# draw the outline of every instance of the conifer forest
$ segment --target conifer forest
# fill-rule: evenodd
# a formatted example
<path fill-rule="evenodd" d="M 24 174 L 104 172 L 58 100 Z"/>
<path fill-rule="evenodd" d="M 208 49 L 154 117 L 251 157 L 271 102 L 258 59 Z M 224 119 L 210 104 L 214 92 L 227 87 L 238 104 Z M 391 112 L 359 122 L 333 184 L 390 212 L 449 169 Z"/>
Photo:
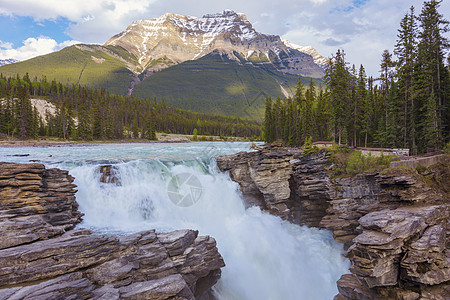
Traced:
<path fill-rule="evenodd" d="M 394 50 L 385 50 L 382 54 L 379 77 L 367 76 L 363 64 L 359 68 L 350 65 L 346 60 L 344 50 L 339 49 L 326 66 L 325 87 L 317 87 L 312 80 L 306 87 L 299 79 L 294 99 L 267 99 L 266 104 L 264 128 L 266 142 L 277 140 L 292 146 L 304 143 L 306 139 L 331 141 L 352 146 L 372 146 L 390 148 L 410 148 L 412 154 L 423 153 L 443 148 L 450 139 L 450 78 L 449 59 L 446 55 L 450 45 L 445 33 L 449 30 L 447 21 L 438 11 L 441 1 L 426 1 L 420 13 L 416 14 L 414 6 L 410 8 L 401 21 Z"/>

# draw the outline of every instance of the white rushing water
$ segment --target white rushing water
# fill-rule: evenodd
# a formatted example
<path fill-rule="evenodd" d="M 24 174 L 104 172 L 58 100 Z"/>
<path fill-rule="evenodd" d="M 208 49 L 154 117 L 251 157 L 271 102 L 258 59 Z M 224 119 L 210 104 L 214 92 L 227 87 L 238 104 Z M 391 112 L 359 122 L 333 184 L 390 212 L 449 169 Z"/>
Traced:
<path fill-rule="evenodd" d="M 342 245 L 335 243 L 329 231 L 294 225 L 263 212 L 255 207 L 245 209 L 238 185 L 231 181 L 228 175 L 219 171 L 212 156 L 219 154 L 229 154 L 248 149 L 248 143 L 190 143 L 186 144 L 103 145 L 57 148 L 18 148 L 0 149 L 1 160 L 24 162 L 35 159 L 43 161 L 48 165 L 69 169 L 78 187 L 77 200 L 85 217 L 79 227 L 88 228 L 103 234 L 122 234 L 155 228 L 161 232 L 187 228 L 199 230 L 200 235 L 213 235 L 227 266 L 222 269 L 222 278 L 216 286 L 215 291 L 219 299 L 332 299 L 337 293 L 336 282 L 342 274 L 348 272 L 349 262 L 342 257 Z M 121 185 L 101 183 L 98 166 L 113 161 Z M 30 153 L 30 157 L 14 157 L 6 155 Z"/>

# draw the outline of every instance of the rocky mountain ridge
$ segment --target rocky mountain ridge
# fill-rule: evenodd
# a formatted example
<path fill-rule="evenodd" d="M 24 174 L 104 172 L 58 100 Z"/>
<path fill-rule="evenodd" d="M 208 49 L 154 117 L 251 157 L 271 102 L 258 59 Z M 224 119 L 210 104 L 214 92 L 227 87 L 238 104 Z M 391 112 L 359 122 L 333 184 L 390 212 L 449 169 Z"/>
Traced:
<path fill-rule="evenodd" d="M 322 68 L 324 60 L 313 47 L 302 47 L 285 43 L 279 36 L 262 34 L 256 31 L 245 15 L 228 10 L 215 14 L 208 14 L 200 18 L 170 13 L 165 14 L 155 19 L 135 21 L 124 31 L 114 36 L 106 42 L 104 46 L 120 46 L 136 57 L 139 70 L 154 72 L 188 60 L 196 60 L 216 50 L 229 59 L 242 63 L 255 64 L 272 64 L 281 72 L 291 74 L 315 77 L 323 77 L 323 72 Z"/>
<path fill-rule="evenodd" d="M 412 169 L 403 167 L 395 167 L 382 171 L 367 172 L 353 177 L 336 177 L 329 171 L 332 165 L 328 155 L 324 152 L 305 156 L 301 155 L 301 149 L 267 148 L 260 151 L 221 157 L 217 159 L 219 169 L 229 172 L 231 179 L 239 183 L 243 194 L 249 205 L 257 205 L 272 214 L 298 224 L 326 228 L 332 231 L 335 240 L 344 243 L 347 250 L 346 256 L 350 259 L 352 265 L 350 269 L 352 273 L 343 275 L 337 284 L 339 292 L 335 300 L 350 299 L 355 300 L 368 299 L 448 299 L 450 295 L 450 255 L 448 248 L 450 241 L 449 219 L 450 215 L 450 159 L 442 156 L 443 160 L 425 168 Z"/>
<path fill-rule="evenodd" d="M 308 54 L 312 56 L 314 60 L 314 62 L 323 68 L 325 68 L 329 60 L 329 58 L 322 56 L 314 47 L 310 46 L 303 46 L 297 45 L 288 41 L 289 40 L 283 40 L 286 46 L 300 51 L 300 52 Z"/>

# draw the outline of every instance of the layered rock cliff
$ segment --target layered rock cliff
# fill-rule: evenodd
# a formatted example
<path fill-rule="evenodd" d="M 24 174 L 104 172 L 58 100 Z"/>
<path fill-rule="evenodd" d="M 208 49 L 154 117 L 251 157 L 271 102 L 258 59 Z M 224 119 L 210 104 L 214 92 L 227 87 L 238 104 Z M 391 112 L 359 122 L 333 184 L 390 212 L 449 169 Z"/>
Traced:
<path fill-rule="evenodd" d="M 351 274 L 343 275 L 338 282 L 339 295 L 335 299 L 448 299 L 450 295 L 450 254 L 447 250 L 450 240 L 448 227 L 450 199 L 450 159 L 419 171 L 402 167 L 364 173 L 353 177 L 335 177 L 330 170 L 332 163 L 325 152 L 302 156 L 298 150 L 268 147 L 260 151 L 221 157 L 217 159 L 219 169 L 230 172 L 230 177 L 241 185 L 241 190 L 249 205 L 258 205 L 264 210 L 298 224 L 331 229 L 337 241 L 344 243 L 347 250 L 346 256 L 351 260 Z"/>
<path fill-rule="evenodd" d="M 196 299 L 209 297 L 210 289 L 220 277 L 224 262 L 217 249 L 215 240 L 207 236 L 198 236 L 198 232 L 193 230 L 183 230 L 167 233 L 160 233 L 150 230 L 126 236 L 101 236 L 92 234 L 89 230 L 76 230 L 72 229 L 81 221 L 82 214 L 77 209 L 73 179 L 66 171 L 55 169 L 46 169 L 42 164 L 20 164 L 0 163 L 0 299 Z"/>

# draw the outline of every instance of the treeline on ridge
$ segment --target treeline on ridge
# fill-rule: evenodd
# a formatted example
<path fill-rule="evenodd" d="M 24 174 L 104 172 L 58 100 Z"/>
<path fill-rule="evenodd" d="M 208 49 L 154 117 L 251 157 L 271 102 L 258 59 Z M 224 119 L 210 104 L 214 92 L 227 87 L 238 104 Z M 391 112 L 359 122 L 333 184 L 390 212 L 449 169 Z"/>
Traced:
<path fill-rule="evenodd" d="M 339 144 L 346 144 L 352 146 L 370 146 L 396 148 L 409 148 L 412 154 L 423 153 L 443 148 L 450 140 L 450 57 L 445 65 L 445 54 L 450 46 L 450 42 L 443 35 L 448 31 L 448 22 L 438 11 L 441 1 L 432 0 L 425 2 L 419 17 L 415 15 L 413 6 L 401 21 L 394 52 L 396 61 L 388 50 L 383 51 L 379 78 L 367 77 L 363 65 L 357 70 L 355 66 L 349 67 L 343 50 L 339 50 L 330 60 L 326 68 L 325 89 L 318 92 L 312 80 L 306 90 L 300 80 L 297 84 L 297 91 L 293 99 L 266 100 L 264 132 L 266 142 L 277 140 L 293 146 L 302 144 L 308 139 L 333 141 Z"/>
<path fill-rule="evenodd" d="M 55 81 L 48 82 L 45 78 L 31 80 L 28 75 L 7 78 L 0 74 L 0 133 L 24 139 L 42 136 L 50 136 L 68 139 L 91 140 L 109 140 L 135 138 L 152 139 L 156 138 L 155 132 L 191 134 L 196 131 L 198 135 L 206 135 L 251 137 L 255 138 L 261 135 L 261 126 L 256 122 L 234 117 L 191 112 L 168 106 L 163 103 L 142 99 L 132 96 L 123 96 L 111 94 L 102 88 L 93 89 L 78 85 L 67 86 Z M 31 102 L 30 98 L 40 98 L 48 101 L 55 105 L 57 111 L 53 114 L 48 114 L 43 118 L 39 115 L 37 110 Z"/>

